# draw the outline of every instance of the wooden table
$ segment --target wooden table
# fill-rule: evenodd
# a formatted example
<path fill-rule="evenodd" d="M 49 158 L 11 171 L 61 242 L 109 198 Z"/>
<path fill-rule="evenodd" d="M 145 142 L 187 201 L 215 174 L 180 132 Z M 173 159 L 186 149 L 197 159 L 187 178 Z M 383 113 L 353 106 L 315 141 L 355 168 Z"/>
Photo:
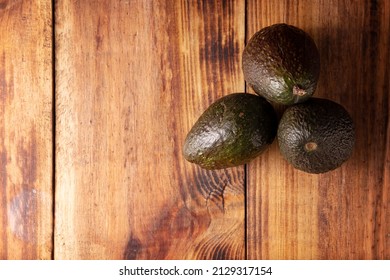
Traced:
<path fill-rule="evenodd" d="M 40 0 L 22 1 L 0 0 L 0 259 L 331 259 L 390 259 L 390 124 L 389 120 L 390 40 L 390 0 L 214 1 L 153 1 L 149 0 L 83 1 L 58 1 Z M 218 98 L 234 92 L 252 92 L 245 84 L 241 68 L 241 54 L 247 41 L 258 29 L 277 22 L 285 22 L 302 28 L 313 37 L 320 51 L 322 66 L 319 84 L 315 95 L 339 102 L 349 111 L 356 125 L 356 145 L 352 158 L 337 170 L 320 175 L 310 175 L 294 169 L 281 157 L 276 141 L 265 153 L 247 165 L 224 170 L 206 171 L 185 161 L 182 155 L 182 145 L 187 132 L 204 110 Z"/>

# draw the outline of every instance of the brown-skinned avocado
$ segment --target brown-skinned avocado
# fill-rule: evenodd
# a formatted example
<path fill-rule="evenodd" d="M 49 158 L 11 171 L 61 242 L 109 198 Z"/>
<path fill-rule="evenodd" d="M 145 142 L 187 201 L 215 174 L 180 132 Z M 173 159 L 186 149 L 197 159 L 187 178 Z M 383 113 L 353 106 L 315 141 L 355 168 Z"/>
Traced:
<path fill-rule="evenodd" d="M 350 116 L 343 106 L 330 100 L 317 98 L 312 98 L 305 102 L 294 105 L 286 109 L 282 116 L 279 123 L 277 135 L 280 151 L 284 158 L 297 169 L 310 173 L 324 173 L 340 167 L 342 163 L 349 159 L 353 151 L 355 136 L 354 125 Z"/>
<path fill-rule="evenodd" d="M 271 104 L 262 97 L 253 94 L 241 93 L 234 93 L 221 98 L 210 105 L 193 126 L 186 137 L 183 149 L 183 154 L 185 159 L 200 166 L 205 169 L 219 169 L 237 166 L 248 162 L 263 152 L 273 141 L 276 135 L 277 127 L 277 116 Z"/>
<path fill-rule="evenodd" d="M 242 63 L 244 78 L 257 94 L 260 95 L 273 102 L 285 105 L 290 105 L 302 102 L 312 96 L 316 88 L 320 71 L 320 59 L 318 50 L 312 38 L 302 30 L 293 26 L 281 23 L 272 25 L 264 28 L 254 34 L 250 39 L 243 52 Z"/>

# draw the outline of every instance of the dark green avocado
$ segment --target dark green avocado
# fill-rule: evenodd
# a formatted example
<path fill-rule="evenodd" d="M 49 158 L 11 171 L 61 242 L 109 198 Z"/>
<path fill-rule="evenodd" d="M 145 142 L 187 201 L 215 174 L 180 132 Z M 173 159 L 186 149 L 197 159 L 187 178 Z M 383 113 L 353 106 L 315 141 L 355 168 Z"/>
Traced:
<path fill-rule="evenodd" d="M 273 102 L 285 105 L 290 105 L 302 102 L 312 96 L 316 88 L 320 70 L 320 59 L 318 50 L 312 38 L 302 30 L 296 27 L 285 24 L 276 24 L 266 27 L 255 33 L 246 46 L 243 52 L 242 63 L 244 78 L 257 94 L 260 95 Z"/>
<path fill-rule="evenodd" d="M 184 142 L 183 153 L 185 159 L 206 169 L 219 169 L 237 166 L 247 163 L 265 150 L 273 141 L 276 135 L 277 127 L 277 119 L 276 114 L 271 104 L 261 97 L 253 94 L 241 93 L 234 93 L 221 98 L 209 106 L 206 110 L 200 117 L 189 132 Z"/>
<path fill-rule="evenodd" d="M 285 159 L 297 169 L 310 173 L 323 173 L 335 169 L 351 157 L 355 140 L 354 124 L 350 116 L 343 106 L 335 102 L 326 99 L 312 98 L 305 102 L 294 105 L 285 110 L 279 123 L 277 134 L 280 150 Z"/>

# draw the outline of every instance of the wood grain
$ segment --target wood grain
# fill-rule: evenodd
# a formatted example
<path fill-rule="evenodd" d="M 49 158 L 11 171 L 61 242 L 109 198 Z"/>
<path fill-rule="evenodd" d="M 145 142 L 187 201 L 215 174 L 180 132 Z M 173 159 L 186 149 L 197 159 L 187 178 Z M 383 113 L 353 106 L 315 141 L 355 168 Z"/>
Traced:
<path fill-rule="evenodd" d="M 0 259 L 50 259 L 52 251 L 52 234 L 53 230 L 52 207 L 52 97 L 53 93 L 52 74 L 52 53 L 51 2 L 44 0 L 32 1 L 0 1 L 0 32 L 1 36 L 0 53 Z"/>
<path fill-rule="evenodd" d="M 390 150 L 389 98 L 390 62 L 389 51 L 390 11 L 389 1 L 301 1 L 248 1 L 247 12 L 247 39 L 259 29 L 272 23 L 283 22 L 295 25 L 307 31 L 314 39 L 320 50 L 322 67 L 319 85 L 315 95 L 333 100 L 342 104 L 351 114 L 356 126 L 356 146 L 352 158 L 340 168 L 334 171 L 320 175 L 311 175 L 295 170 L 282 159 L 278 150 L 277 143 L 263 156 L 248 166 L 248 193 L 247 197 L 248 217 L 248 259 L 390 259 L 390 210 L 389 206 Z"/>
<path fill-rule="evenodd" d="M 206 107 L 219 97 L 237 91 L 244 91 L 244 83 L 240 68 L 240 54 L 244 46 L 245 26 L 245 7 L 243 1 L 58 1 L 56 8 L 56 97 L 57 119 L 56 150 L 55 259 L 243 259 L 245 252 L 244 167 L 218 171 L 205 171 L 185 161 L 181 153 L 185 135 Z"/>
<path fill-rule="evenodd" d="M 389 86 L 390 2 L 385 0 L 203 1 L 148 1 L 139 0 L 103 1 L 55 1 L 55 35 L 53 39 L 51 0 L 0 0 L 0 259 L 185 259 L 390 259 L 390 157 Z M 319 47 L 322 65 L 320 80 L 315 95 L 337 101 L 349 111 L 356 125 L 356 145 L 352 158 L 337 170 L 319 175 L 312 175 L 292 169 L 281 156 L 276 141 L 267 152 L 246 166 L 216 171 L 206 171 L 184 160 L 181 151 L 185 136 L 202 112 L 221 96 L 246 90 L 241 68 L 241 55 L 246 41 L 259 29 L 276 22 L 285 22 L 302 28 L 312 36 Z M 55 52 L 55 104 L 53 104 L 53 47 Z M 55 161 L 53 165 L 53 145 L 55 145 Z M 281 115 L 284 108 L 275 106 Z M 55 144 L 52 132 L 55 126 Z"/>

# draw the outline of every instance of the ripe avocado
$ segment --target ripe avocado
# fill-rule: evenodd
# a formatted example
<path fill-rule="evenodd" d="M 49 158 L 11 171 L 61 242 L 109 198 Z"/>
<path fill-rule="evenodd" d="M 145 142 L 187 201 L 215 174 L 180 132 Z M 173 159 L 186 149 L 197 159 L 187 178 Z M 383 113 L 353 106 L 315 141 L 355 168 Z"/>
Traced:
<path fill-rule="evenodd" d="M 348 159 L 352 154 L 355 138 L 354 125 L 350 116 L 343 106 L 335 102 L 326 99 L 312 98 L 305 102 L 294 105 L 286 109 L 279 123 L 277 134 L 280 150 L 285 159 L 296 168 L 309 173 L 323 173 L 334 169 L 338 167 Z"/>
<path fill-rule="evenodd" d="M 312 38 L 302 30 L 296 27 L 281 23 L 266 27 L 255 33 L 246 46 L 243 52 L 242 63 L 244 78 L 257 94 L 260 95 L 273 102 L 285 105 L 290 105 L 302 102 L 312 96 L 316 88 L 320 70 L 320 59 L 318 50 Z"/>
<path fill-rule="evenodd" d="M 271 104 L 261 97 L 253 94 L 241 93 L 234 93 L 221 98 L 209 106 L 196 122 L 186 137 L 183 149 L 183 156 L 190 162 L 197 164 L 203 168 L 208 169 L 221 169 L 241 165 L 246 163 L 260 154 L 272 143 L 276 135 L 277 127 L 277 119 L 276 114 Z"/>

